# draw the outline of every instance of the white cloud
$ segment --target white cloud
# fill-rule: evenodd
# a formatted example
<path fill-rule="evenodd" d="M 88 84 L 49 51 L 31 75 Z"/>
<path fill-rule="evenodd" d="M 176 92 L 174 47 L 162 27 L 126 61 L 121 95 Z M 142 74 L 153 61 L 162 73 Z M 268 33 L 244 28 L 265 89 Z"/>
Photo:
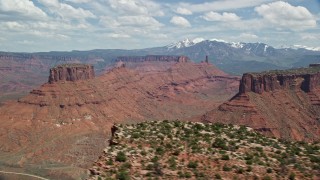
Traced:
<path fill-rule="evenodd" d="M 202 16 L 202 18 L 208 21 L 226 21 L 224 22 L 233 21 L 237 21 L 241 19 L 240 17 L 233 13 L 224 12 L 221 14 L 220 14 L 216 12 L 211 11 Z"/>
<path fill-rule="evenodd" d="M 115 18 L 107 16 L 101 16 L 99 22 L 99 24 L 105 27 L 113 28 L 117 27 L 121 25 Z"/>
<path fill-rule="evenodd" d="M 48 7 L 59 7 L 60 5 L 59 1 L 57 0 L 38 0 L 38 2 Z"/>
<path fill-rule="evenodd" d="M 263 3 L 271 1 L 272 0 L 216 0 L 218 1 L 213 1 L 196 4 L 184 3 L 180 3 L 179 6 L 190 10 L 193 12 L 201 12 L 216 11 L 220 11 L 236 9 L 244 8 L 249 7 L 254 7 Z"/>
<path fill-rule="evenodd" d="M 131 36 L 127 34 L 115 33 L 110 33 L 106 34 L 107 37 L 116 38 L 114 39 L 123 38 L 130 38 Z"/>
<path fill-rule="evenodd" d="M 259 19 L 250 19 L 248 20 L 243 20 L 235 21 L 223 22 L 223 24 L 220 24 L 219 28 L 220 27 L 221 27 L 225 29 L 240 31 L 243 30 L 263 30 L 263 29 L 268 27 L 268 23 L 265 23 L 263 20 Z"/>
<path fill-rule="evenodd" d="M 46 13 L 41 10 L 40 8 L 36 7 L 32 1 L 26 0 L 0 0 L 0 14 L 8 16 L 11 16 L 12 18 L 19 19 L 24 19 L 26 18 L 31 19 L 35 19 L 46 18 L 47 17 Z"/>
<path fill-rule="evenodd" d="M 301 34 L 300 36 L 302 40 L 313 41 L 319 41 L 320 39 L 320 38 L 319 34 L 314 35 L 316 34 Z"/>
<path fill-rule="evenodd" d="M 24 41 L 20 41 L 16 42 L 19 44 L 30 45 L 32 45 L 36 43 L 34 41 L 26 40 L 22 40 Z"/>
<path fill-rule="evenodd" d="M 159 16 L 163 16 L 164 14 L 164 12 L 160 9 L 162 9 L 160 5 L 152 1 L 148 0 L 109 0 L 110 7 L 117 11 L 117 13 L 121 12 L 120 13 L 128 15 L 142 15 Z"/>
<path fill-rule="evenodd" d="M 92 1 L 90 0 L 65 0 L 69 2 L 81 4 L 82 3 L 88 3 Z"/>
<path fill-rule="evenodd" d="M 192 11 L 191 11 L 188 9 L 180 7 L 178 7 L 175 12 L 182 15 L 192 15 L 193 14 Z"/>
<path fill-rule="evenodd" d="M 95 18 L 96 16 L 91 12 L 87 10 L 85 10 L 81 8 L 76 8 L 70 5 L 65 3 L 61 3 L 57 0 L 38 0 L 39 2 L 47 7 L 50 13 L 51 13 L 58 16 L 63 19 L 68 20 L 73 19 L 77 19 L 81 20 L 89 18 Z"/>
<path fill-rule="evenodd" d="M 277 27 L 284 28 L 288 28 L 294 30 L 298 30 L 312 28 L 316 27 L 316 22 L 315 18 L 305 7 L 299 6 L 293 6 L 290 4 L 286 2 L 281 1 L 277 1 L 277 2 L 270 3 L 268 4 L 264 4 L 260 6 L 255 8 L 255 11 L 264 18 L 265 21 Z"/>
<path fill-rule="evenodd" d="M 72 6 L 67 4 L 63 4 L 63 2 L 60 7 L 60 11 L 59 13 L 62 17 L 67 18 L 71 18 L 75 19 L 80 18 L 95 18 L 95 15 L 91 12 L 87 10 L 85 10 L 81 8 L 75 8 Z"/>
<path fill-rule="evenodd" d="M 124 16 L 118 17 L 118 22 L 122 25 L 126 26 L 141 27 L 158 28 L 164 25 L 160 23 L 157 20 L 152 17 L 140 15 L 138 16 Z"/>
<path fill-rule="evenodd" d="M 26 26 L 18 22 L 14 21 L 8 21 L 10 22 L 6 22 L 0 23 L 2 28 L 5 28 L 9 30 L 18 31 L 22 31 L 27 28 L 26 27 Z"/>
<path fill-rule="evenodd" d="M 241 33 L 239 37 L 242 39 L 256 39 L 259 37 L 257 35 L 249 33 Z"/>
<path fill-rule="evenodd" d="M 297 45 L 293 45 L 293 47 L 298 49 L 301 48 L 313 51 L 320 51 L 320 47 L 313 47 L 302 45 L 295 44 Z"/>
<path fill-rule="evenodd" d="M 184 27 L 191 27 L 191 25 L 188 20 L 183 17 L 179 16 L 175 16 L 171 18 L 170 22 L 175 25 L 177 26 Z"/>

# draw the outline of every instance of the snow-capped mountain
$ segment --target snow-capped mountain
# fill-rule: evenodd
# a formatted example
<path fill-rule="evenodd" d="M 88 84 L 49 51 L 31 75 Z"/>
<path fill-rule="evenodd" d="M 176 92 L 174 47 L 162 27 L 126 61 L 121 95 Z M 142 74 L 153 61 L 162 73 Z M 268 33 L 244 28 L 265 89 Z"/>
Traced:
<path fill-rule="evenodd" d="M 186 39 L 166 46 L 162 48 L 158 49 L 157 53 L 177 55 L 185 55 L 194 61 L 199 61 L 204 60 L 205 56 L 209 56 L 209 60 L 223 70 L 230 73 L 239 74 L 250 71 L 260 71 L 274 69 L 282 69 L 296 67 L 306 66 L 310 63 L 320 63 L 320 51 L 315 51 L 318 49 L 300 46 L 296 46 L 293 48 L 276 48 L 264 43 L 229 42 L 219 39 L 213 39 L 205 40 L 201 38 L 195 39 Z"/>
<path fill-rule="evenodd" d="M 245 54 L 250 55 L 267 56 L 275 53 L 275 48 L 266 44 L 262 43 L 255 43 L 233 42 L 228 42 L 224 40 L 219 39 L 215 39 L 205 40 L 202 38 L 197 38 L 192 40 L 188 39 L 183 40 L 166 46 L 167 50 L 170 52 L 182 50 L 186 48 L 189 50 L 192 48 L 198 48 L 200 47 L 206 49 L 206 51 L 210 51 L 210 49 L 215 48 L 215 50 L 228 51 L 241 51 Z"/>
<path fill-rule="evenodd" d="M 220 39 L 215 39 L 205 40 L 202 38 L 197 38 L 192 40 L 187 38 L 187 39 L 175 43 L 171 43 L 165 47 L 169 50 L 167 51 L 172 51 L 177 50 L 182 48 L 186 48 L 201 44 L 206 44 L 210 46 L 208 47 L 213 47 L 218 45 L 228 47 L 230 48 L 241 49 L 247 54 L 253 54 L 268 55 L 269 52 L 273 53 L 274 48 L 266 44 L 262 43 L 254 43 L 234 42 L 228 42 L 224 40 Z"/>
<path fill-rule="evenodd" d="M 205 40 L 202 38 L 198 38 L 191 40 L 188 38 L 186 39 L 185 39 L 181 41 L 173 43 L 170 44 L 166 46 L 169 49 L 176 49 L 188 47 L 192 46 Z"/>
<path fill-rule="evenodd" d="M 252 48 L 255 49 L 259 49 L 263 48 L 263 52 L 267 52 L 269 48 L 273 49 L 277 49 L 275 48 L 266 44 L 257 42 L 257 43 L 234 42 L 229 42 L 221 39 L 217 39 L 213 38 L 213 39 L 206 40 L 202 38 L 200 38 L 190 39 L 188 38 L 181 41 L 175 42 L 170 44 L 166 46 L 168 49 L 169 50 L 184 48 L 190 47 L 198 44 L 205 41 L 209 42 L 224 43 L 224 44 L 237 49 L 246 49 L 246 51 L 250 51 Z M 282 46 L 279 48 L 278 49 L 295 49 L 293 50 L 302 49 L 312 51 L 320 51 L 320 47 L 311 47 L 303 45 L 292 45 L 294 46 L 286 47 Z"/>

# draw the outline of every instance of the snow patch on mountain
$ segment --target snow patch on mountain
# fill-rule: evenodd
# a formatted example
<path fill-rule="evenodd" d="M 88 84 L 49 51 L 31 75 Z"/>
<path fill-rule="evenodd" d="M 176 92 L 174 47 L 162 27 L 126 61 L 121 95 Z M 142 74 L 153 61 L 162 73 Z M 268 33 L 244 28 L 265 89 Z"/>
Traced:
<path fill-rule="evenodd" d="M 240 42 L 230 42 L 232 43 L 228 43 L 232 46 L 230 47 L 237 48 L 240 49 L 238 48 L 243 48 L 245 44 Z"/>
<path fill-rule="evenodd" d="M 226 41 L 221 39 L 217 39 L 213 38 L 213 39 L 208 40 L 210 41 L 214 41 L 218 42 L 229 43 Z"/>
<path fill-rule="evenodd" d="M 189 47 L 201 42 L 205 40 L 202 38 L 196 38 L 192 40 L 191 41 L 188 37 L 187 39 L 185 39 L 181 41 L 174 43 L 168 45 L 167 48 L 170 49 L 176 48 L 177 49 L 187 47 Z"/>
<path fill-rule="evenodd" d="M 258 42 L 256 43 L 233 42 L 229 42 L 222 39 L 217 39 L 215 38 L 207 40 L 200 38 L 190 39 L 188 38 L 181 41 L 167 45 L 168 50 L 173 49 L 178 49 L 183 48 L 190 47 L 205 41 L 207 42 L 215 42 L 224 43 L 228 45 L 233 48 L 240 49 L 244 49 L 249 52 L 249 51 L 257 49 L 258 47 L 260 48 L 264 47 L 263 52 L 268 54 L 269 48 L 273 48 L 273 47 L 263 43 Z M 290 49 L 304 49 L 312 51 L 320 51 L 320 47 L 310 47 L 302 45 L 294 45 L 290 47 L 287 48 Z M 288 49 L 284 47 L 282 45 L 280 49 Z M 211 47 L 212 44 L 210 43 L 209 46 Z"/>
<path fill-rule="evenodd" d="M 291 48 L 296 49 L 304 49 L 312 51 L 320 51 L 320 47 L 311 47 L 303 45 L 293 45 L 293 47 Z"/>

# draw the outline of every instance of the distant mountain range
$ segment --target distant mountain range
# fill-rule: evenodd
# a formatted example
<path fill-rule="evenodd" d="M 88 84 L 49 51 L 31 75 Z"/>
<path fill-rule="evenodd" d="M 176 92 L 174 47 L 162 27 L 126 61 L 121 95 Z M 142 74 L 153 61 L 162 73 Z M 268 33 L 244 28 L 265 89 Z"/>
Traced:
<path fill-rule="evenodd" d="M 320 52 L 316 48 L 312 49 L 304 46 L 297 46 L 290 48 L 275 48 L 266 44 L 262 43 L 227 42 L 227 41 L 216 39 L 206 40 L 197 38 L 193 40 L 188 39 L 160 48 L 161 50 L 170 54 L 181 55 L 183 54 L 196 61 L 204 60 L 205 56 L 208 55 L 210 61 L 221 69 L 231 74 L 239 75 L 245 72 L 254 72 L 273 69 L 284 69 L 303 66 L 304 67 L 311 63 L 320 63 Z"/>
<path fill-rule="evenodd" d="M 64 61 L 71 61 L 75 60 L 79 62 L 87 62 L 94 63 L 96 69 L 99 72 L 107 66 L 110 66 L 116 60 L 118 56 L 134 56 L 157 55 L 184 55 L 196 62 L 204 61 L 205 56 L 209 56 L 209 61 L 214 64 L 219 68 L 228 73 L 235 75 L 240 75 L 246 72 L 255 72 L 273 69 L 284 69 L 303 66 L 304 67 L 311 63 L 320 63 L 320 51 L 316 51 L 316 48 L 312 49 L 304 46 L 297 46 L 290 48 L 275 48 L 269 45 L 262 43 L 228 42 L 223 40 L 215 39 L 206 40 L 199 38 L 197 38 L 192 40 L 188 39 L 170 44 L 166 46 L 150 48 L 130 50 L 114 49 L 100 49 L 85 51 L 57 52 L 59 51 L 36 53 L 12 53 L 0 52 L 0 60 L 5 56 L 14 57 L 11 59 L 27 59 L 34 58 L 50 62 L 50 66 L 56 65 Z"/>

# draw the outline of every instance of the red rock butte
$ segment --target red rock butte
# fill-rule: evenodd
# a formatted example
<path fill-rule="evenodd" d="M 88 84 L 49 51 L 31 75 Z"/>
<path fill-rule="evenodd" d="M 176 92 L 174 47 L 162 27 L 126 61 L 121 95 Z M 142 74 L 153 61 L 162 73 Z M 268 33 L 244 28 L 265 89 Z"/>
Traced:
<path fill-rule="evenodd" d="M 268 92 L 280 89 L 299 88 L 305 92 L 310 92 L 314 90 L 320 86 L 320 64 L 311 64 L 309 68 L 305 68 L 295 69 L 284 71 L 271 71 L 260 73 L 247 73 L 243 75 L 240 85 L 239 91 L 240 93 L 253 92 L 261 94 L 264 92 Z"/>
<path fill-rule="evenodd" d="M 311 141 L 320 139 L 320 65 L 313 64 L 307 68 L 303 68 L 284 70 L 276 70 L 259 73 L 247 73 L 243 75 L 239 88 L 239 93 L 231 99 L 221 105 L 217 108 L 205 114 L 201 119 L 205 121 L 230 123 L 237 124 L 241 124 L 249 126 L 268 135 L 289 139 Z"/>
<path fill-rule="evenodd" d="M 64 65 L 59 65 L 55 67 L 50 69 L 50 73 L 48 82 L 51 83 L 57 82 L 60 81 L 71 81 L 84 80 L 91 79 L 95 77 L 95 74 L 93 65 L 79 64 L 62 64 Z"/>

